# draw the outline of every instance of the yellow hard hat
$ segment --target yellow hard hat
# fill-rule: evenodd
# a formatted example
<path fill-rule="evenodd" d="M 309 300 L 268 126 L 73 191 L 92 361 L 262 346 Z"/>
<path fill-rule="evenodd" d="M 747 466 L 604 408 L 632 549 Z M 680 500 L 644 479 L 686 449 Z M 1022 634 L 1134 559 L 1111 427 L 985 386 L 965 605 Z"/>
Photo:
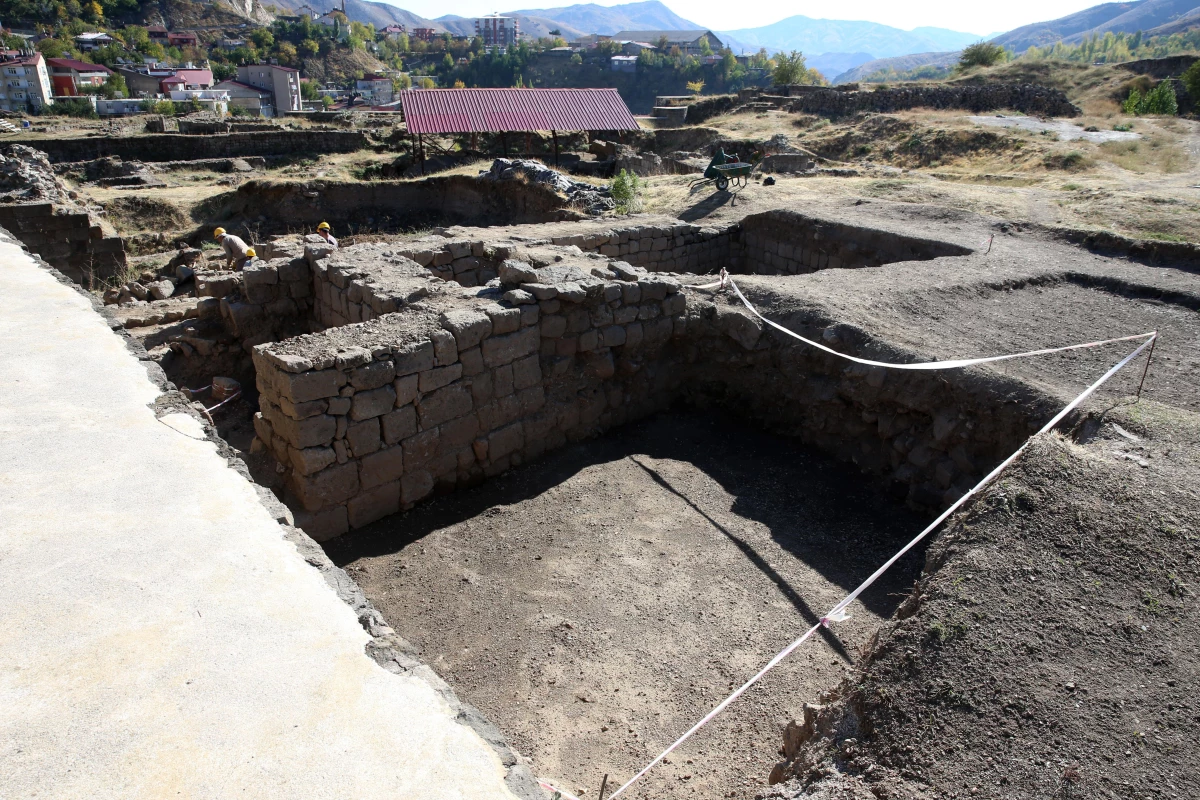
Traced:
<path fill-rule="evenodd" d="M 246 254 L 248 258 L 252 258 L 256 257 L 256 251 L 252 248 L 247 248 Z"/>
<path fill-rule="evenodd" d="M 330 226 L 328 222 L 321 222 L 317 227 L 317 231 L 326 230 L 330 230 Z"/>
<path fill-rule="evenodd" d="M 218 227 L 213 231 L 214 238 L 218 238 L 221 236 L 226 234 L 226 230 L 222 227 Z"/>

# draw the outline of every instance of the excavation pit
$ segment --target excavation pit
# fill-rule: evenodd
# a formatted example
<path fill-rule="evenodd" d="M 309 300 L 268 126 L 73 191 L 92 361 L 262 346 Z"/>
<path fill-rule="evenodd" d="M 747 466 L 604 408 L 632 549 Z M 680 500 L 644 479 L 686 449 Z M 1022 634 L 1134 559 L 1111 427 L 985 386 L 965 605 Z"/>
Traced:
<path fill-rule="evenodd" d="M 591 441 L 574 444 L 475 488 L 435 499 L 402 516 L 390 517 L 329 543 L 328 551 L 405 638 L 420 646 L 423 660 L 502 730 L 516 750 L 531 759 L 534 773 L 594 797 L 604 773 L 619 781 L 633 774 L 849 591 L 923 525 L 925 518 L 880 491 L 879 483 L 817 451 L 715 413 L 680 406 Z M 753 797 L 777 757 L 767 742 L 824 690 L 838 683 L 880 621 L 889 618 L 918 575 L 921 553 L 911 553 L 854 608 L 854 619 L 804 648 L 635 790 L 633 797 Z"/>
<path fill-rule="evenodd" d="M 961 244 L 972 232 L 941 240 L 920 225 L 866 228 L 780 210 L 719 228 L 656 220 L 615 228 L 598 223 L 444 229 L 435 234 L 332 250 L 316 241 L 284 236 L 263 248 L 264 260 L 237 276 L 204 278 L 223 326 L 253 356 L 259 399 L 255 446 L 299 524 L 346 566 L 395 628 L 422 647 L 426 661 L 497 724 L 540 774 L 595 793 L 600 775 L 629 776 L 919 530 L 931 513 L 953 502 L 1133 344 L 948 372 L 899 371 L 848 363 L 763 325 L 731 293 L 699 288 L 726 267 L 755 307 L 788 329 L 847 354 L 896 363 L 1017 351 L 1162 330 L 1148 397 L 1193 408 L 1198 299 L 1175 273 L 1084 256 L 1069 247 L 1005 242 L 1009 252 L 988 257 Z M 777 730 L 837 682 L 868 638 L 910 590 L 920 556 L 913 556 L 831 637 L 815 644 L 648 781 L 638 796 L 752 796 L 774 764 Z M 836 231 L 863 259 L 824 260 L 804 243 L 830 242 Z M 1106 401 L 1135 392 L 1140 376 L 1126 371 L 1111 385 Z M 786 242 L 765 235 L 771 226 L 791 234 Z"/>

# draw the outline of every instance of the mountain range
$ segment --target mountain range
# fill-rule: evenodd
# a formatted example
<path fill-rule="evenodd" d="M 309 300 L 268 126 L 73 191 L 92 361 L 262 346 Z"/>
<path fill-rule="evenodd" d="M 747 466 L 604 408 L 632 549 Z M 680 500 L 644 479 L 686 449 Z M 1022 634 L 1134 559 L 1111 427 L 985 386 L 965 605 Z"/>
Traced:
<path fill-rule="evenodd" d="M 841 83 L 889 66 L 900 71 L 928 64 L 953 63 L 958 50 L 985 37 L 937 27 L 918 27 L 910 31 L 865 21 L 815 19 L 797 15 L 766 26 L 713 32 L 736 52 L 753 52 L 765 47 L 770 52 L 798 50 L 809 55 L 808 64 Z M 990 39 L 1016 52 L 1062 40 L 1072 44 L 1089 35 L 1142 30 L 1148 35 L 1161 35 L 1200 27 L 1200 0 L 1134 0 L 1104 3 L 1058 19 L 1026 25 Z M 676 14 L 659 0 L 645 0 L 604 7 L 593 3 L 505 12 L 505 16 L 516 16 L 522 32 L 541 37 L 556 31 L 569 40 L 590 33 L 611 35 L 623 30 L 697 30 L 705 27 Z M 474 19 L 450 14 L 430 21 L 390 3 L 373 0 L 345 0 L 346 13 L 353 20 L 379 26 L 398 24 L 466 35 L 474 33 Z M 307 0 L 273 0 L 277 7 L 294 11 Z M 334 5 L 334 0 L 324 0 L 320 5 Z"/>
<path fill-rule="evenodd" d="M 1200 12 L 1200 0 L 1136 0 L 1132 2 L 1106 3 L 1057 19 L 1025 26 L 996 37 L 992 41 L 1020 53 L 1029 47 L 1051 45 L 1060 40 L 1069 43 L 1077 43 L 1087 36 L 1115 32 L 1149 32 L 1161 26 L 1167 26 L 1192 12 Z"/>
<path fill-rule="evenodd" d="M 932 27 L 921 27 L 908 31 L 872 22 L 818 19 L 796 15 L 767 26 L 729 31 L 728 35 L 753 51 L 763 47 L 771 51 L 798 50 L 807 53 L 868 53 L 875 57 L 887 57 L 927 51 L 957 50 L 981 39 L 980 35 Z"/>

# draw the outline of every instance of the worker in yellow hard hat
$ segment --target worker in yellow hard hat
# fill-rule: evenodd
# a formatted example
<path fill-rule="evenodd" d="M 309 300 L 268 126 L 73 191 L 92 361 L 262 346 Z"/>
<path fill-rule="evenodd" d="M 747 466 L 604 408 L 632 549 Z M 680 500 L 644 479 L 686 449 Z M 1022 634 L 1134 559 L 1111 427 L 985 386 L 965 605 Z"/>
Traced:
<path fill-rule="evenodd" d="M 338 247 L 338 242 L 331 232 L 331 227 L 328 222 L 322 221 L 317 227 L 317 234 L 334 247 Z"/>
<path fill-rule="evenodd" d="M 226 232 L 225 228 L 219 227 L 214 230 L 214 237 L 220 244 L 226 256 L 226 269 L 241 270 L 256 257 L 255 251 L 241 238 Z"/>

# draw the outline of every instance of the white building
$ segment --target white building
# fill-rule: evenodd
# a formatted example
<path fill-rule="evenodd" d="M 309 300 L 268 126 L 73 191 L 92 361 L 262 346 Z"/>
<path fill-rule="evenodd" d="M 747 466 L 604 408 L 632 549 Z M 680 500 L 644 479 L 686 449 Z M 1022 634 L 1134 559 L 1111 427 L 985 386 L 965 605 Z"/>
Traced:
<path fill-rule="evenodd" d="M 271 92 L 274 100 L 273 106 L 276 113 L 281 115 L 290 111 L 302 111 L 299 71 L 293 68 L 270 64 L 257 64 L 238 67 L 237 82 Z"/>
<path fill-rule="evenodd" d="M 0 63 L 0 78 L 0 110 L 19 112 L 35 112 L 54 103 L 51 81 L 46 62 L 41 53 L 33 52 L 5 58 Z"/>
<path fill-rule="evenodd" d="M 356 81 L 356 91 L 369 103 L 373 105 L 382 105 L 393 101 L 393 84 L 391 78 L 379 75 L 370 74 Z"/>
<path fill-rule="evenodd" d="M 82 51 L 89 52 L 112 44 L 114 40 L 108 34 L 100 32 L 86 32 L 76 36 L 74 39 L 77 47 Z"/>

